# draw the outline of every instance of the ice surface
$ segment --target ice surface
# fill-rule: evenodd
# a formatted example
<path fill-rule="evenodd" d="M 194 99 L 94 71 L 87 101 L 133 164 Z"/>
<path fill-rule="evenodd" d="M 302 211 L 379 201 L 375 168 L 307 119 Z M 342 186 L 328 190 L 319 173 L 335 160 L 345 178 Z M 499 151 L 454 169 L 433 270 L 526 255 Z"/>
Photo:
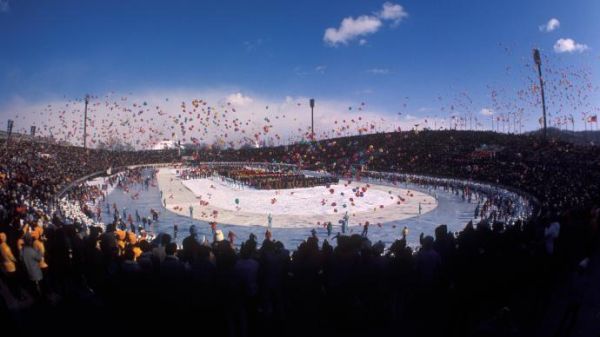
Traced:
<path fill-rule="evenodd" d="M 481 200 L 476 198 L 469 202 L 453 192 L 437 187 L 429 187 L 404 183 L 396 185 L 389 183 L 364 180 L 373 184 L 380 184 L 385 191 L 386 186 L 421 192 L 434 197 L 438 206 L 426 213 L 419 215 L 412 211 L 407 211 L 406 218 L 382 222 L 380 226 L 376 225 L 380 211 L 372 213 L 369 221 L 373 224 L 369 230 L 368 237 L 373 242 L 381 240 L 389 247 L 392 242 L 400 237 L 404 226 L 408 227 L 409 231 L 407 239 L 409 245 L 416 246 L 419 242 L 419 234 L 433 235 L 435 227 L 445 223 L 452 232 L 461 230 L 469 220 L 473 220 L 474 209 Z M 140 183 L 129 186 L 127 190 L 116 188 L 107 196 L 106 201 L 97 200 L 98 204 L 89 206 L 102 208 L 102 220 L 110 222 L 113 216 L 109 206 L 116 204 L 120 210 L 125 209 L 128 214 L 138 211 L 141 216 L 148 217 L 152 208 L 160 213 L 158 221 L 144 228 L 153 235 L 161 232 L 170 233 L 179 244 L 188 234 L 189 226 L 195 225 L 201 239 L 205 237 L 212 241 L 212 232 L 207 220 L 189 218 L 188 208 L 175 214 L 167 203 L 167 208 L 163 207 L 163 200 L 167 199 L 169 203 L 179 202 L 183 204 L 184 200 L 178 199 L 184 195 L 189 196 L 194 202 L 198 202 L 196 196 L 183 185 L 172 188 L 176 190 L 181 189 L 180 193 L 175 193 L 173 198 L 169 200 L 168 191 L 165 190 L 162 197 L 159 189 L 160 181 L 175 178 L 165 174 L 159 174 L 156 180 L 146 189 Z M 344 214 L 330 215 L 335 220 L 332 234 L 328 235 L 323 225 L 306 224 L 284 228 L 277 227 L 276 215 L 274 219 L 273 238 L 283 242 L 287 248 L 294 249 L 309 236 L 312 229 L 316 230 L 320 242 L 326 239 L 332 244 L 336 245 L 335 235 L 342 230 L 338 222 Z M 237 246 L 251 234 L 257 235 L 260 242 L 265 234 L 267 218 L 261 215 L 261 224 L 256 226 L 236 224 L 218 216 L 218 226 L 225 234 L 232 230 L 236 235 L 235 246 Z M 346 234 L 360 234 L 362 229 L 357 222 L 351 220 L 349 230 Z M 174 176 L 176 170 L 166 171 Z M 299 223 L 304 223 L 303 217 L 299 216 Z M 176 224 L 179 232 L 173 232 Z M 202 211 L 195 207 L 194 213 Z"/>
<path fill-rule="evenodd" d="M 282 228 L 309 227 L 328 221 L 336 224 L 347 211 L 350 217 L 350 225 L 368 222 L 372 224 L 387 222 L 417 216 L 421 207 L 421 215 L 429 212 L 437 206 L 435 198 L 425 193 L 391 186 L 345 181 L 328 186 L 275 190 L 260 190 L 244 186 L 215 177 L 201 179 L 181 180 L 171 169 L 161 169 L 158 174 L 159 187 L 163 192 L 163 197 L 167 209 L 181 215 L 190 216 L 190 205 L 193 209 L 191 214 L 195 219 L 211 220 L 244 226 L 264 225 L 269 213 L 273 218 L 273 226 Z"/>

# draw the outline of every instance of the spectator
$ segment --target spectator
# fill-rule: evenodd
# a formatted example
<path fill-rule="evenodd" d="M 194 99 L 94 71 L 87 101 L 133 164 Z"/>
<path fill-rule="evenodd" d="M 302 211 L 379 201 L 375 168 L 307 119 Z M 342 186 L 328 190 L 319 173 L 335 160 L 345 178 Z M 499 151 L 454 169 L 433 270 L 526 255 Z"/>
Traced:
<path fill-rule="evenodd" d="M 196 225 L 191 225 L 189 231 L 190 231 L 190 235 L 184 239 L 182 243 L 183 247 L 182 257 L 182 261 L 188 262 L 192 262 L 194 258 L 198 255 L 200 247 L 200 243 L 198 241 Z"/>
<path fill-rule="evenodd" d="M 42 271 L 40 267 L 40 262 L 42 261 L 42 257 L 39 251 L 36 250 L 33 246 L 33 238 L 28 235 L 25 238 L 25 244 L 23 250 L 21 254 L 21 259 L 24 265 L 31 285 L 31 289 L 37 297 L 42 297 L 42 290 L 41 283 L 43 279 L 43 275 Z"/>

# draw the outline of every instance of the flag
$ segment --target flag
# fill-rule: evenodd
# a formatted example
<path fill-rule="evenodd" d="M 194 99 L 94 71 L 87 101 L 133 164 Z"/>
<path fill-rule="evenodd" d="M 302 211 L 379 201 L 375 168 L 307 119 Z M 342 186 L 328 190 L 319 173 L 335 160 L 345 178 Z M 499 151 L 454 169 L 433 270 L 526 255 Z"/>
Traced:
<path fill-rule="evenodd" d="M 588 123 L 597 123 L 597 115 L 592 115 L 594 116 L 589 116 L 588 119 Z"/>

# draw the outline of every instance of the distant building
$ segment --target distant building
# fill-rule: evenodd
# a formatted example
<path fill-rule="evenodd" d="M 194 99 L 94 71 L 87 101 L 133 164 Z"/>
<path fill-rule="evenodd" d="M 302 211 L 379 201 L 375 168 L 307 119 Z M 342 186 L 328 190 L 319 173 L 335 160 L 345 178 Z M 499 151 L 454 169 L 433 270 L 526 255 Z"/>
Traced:
<path fill-rule="evenodd" d="M 176 149 L 178 148 L 178 145 L 177 141 L 169 140 L 164 140 L 159 142 L 152 147 L 152 150 L 161 150 Z M 180 147 L 182 148 L 182 146 L 179 146 Z"/>

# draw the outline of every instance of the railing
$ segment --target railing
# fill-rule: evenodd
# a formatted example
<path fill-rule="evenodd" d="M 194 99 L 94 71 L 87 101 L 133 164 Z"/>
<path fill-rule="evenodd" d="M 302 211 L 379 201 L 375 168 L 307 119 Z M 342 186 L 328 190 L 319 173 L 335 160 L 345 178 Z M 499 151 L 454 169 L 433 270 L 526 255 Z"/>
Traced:
<path fill-rule="evenodd" d="M 538 199 L 532 195 L 516 188 L 494 184 L 481 182 L 470 180 L 455 178 L 438 177 L 434 176 L 413 174 L 388 172 L 368 171 L 363 171 L 363 173 L 374 175 L 378 175 L 397 178 L 402 181 L 411 182 L 422 180 L 430 181 L 428 182 L 433 185 L 438 184 L 447 184 L 460 185 L 463 187 L 468 187 L 478 191 L 488 191 L 501 192 L 506 194 L 510 194 L 512 199 L 516 201 L 520 201 L 524 200 L 531 204 L 531 209 L 530 216 L 537 217 L 540 213 L 540 203 Z"/>
<path fill-rule="evenodd" d="M 285 163 L 260 162 L 242 162 L 244 161 L 235 162 L 207 161 L 202 161 L 198 162 L 192 161 L 193 165 L 217 166 L 223 166 L 227 167 L 236 166 L 251 166 L 271 168 L 287 168 L 296 171 L 300 169 L 297 165 Z"/>
<path fill-rule="evenodd" d="M 72 188 L 81 184 L 89 180 L 100 176 L 104 176 L 113 175 L 121 172 L 125 170 L 134 169 L 140 167 L 164 167 L 180 165 L 182 163 L 156 163 L 152 164 L 140 164 L 136 165 L 122 166 L 110 169 L 111 173 L 106 172 L 109 170 L 98 171 L 75 180 L 67 185 L 58 192 L 55 196 L 55 200 L 59 200 L 63 198 Z"/>

